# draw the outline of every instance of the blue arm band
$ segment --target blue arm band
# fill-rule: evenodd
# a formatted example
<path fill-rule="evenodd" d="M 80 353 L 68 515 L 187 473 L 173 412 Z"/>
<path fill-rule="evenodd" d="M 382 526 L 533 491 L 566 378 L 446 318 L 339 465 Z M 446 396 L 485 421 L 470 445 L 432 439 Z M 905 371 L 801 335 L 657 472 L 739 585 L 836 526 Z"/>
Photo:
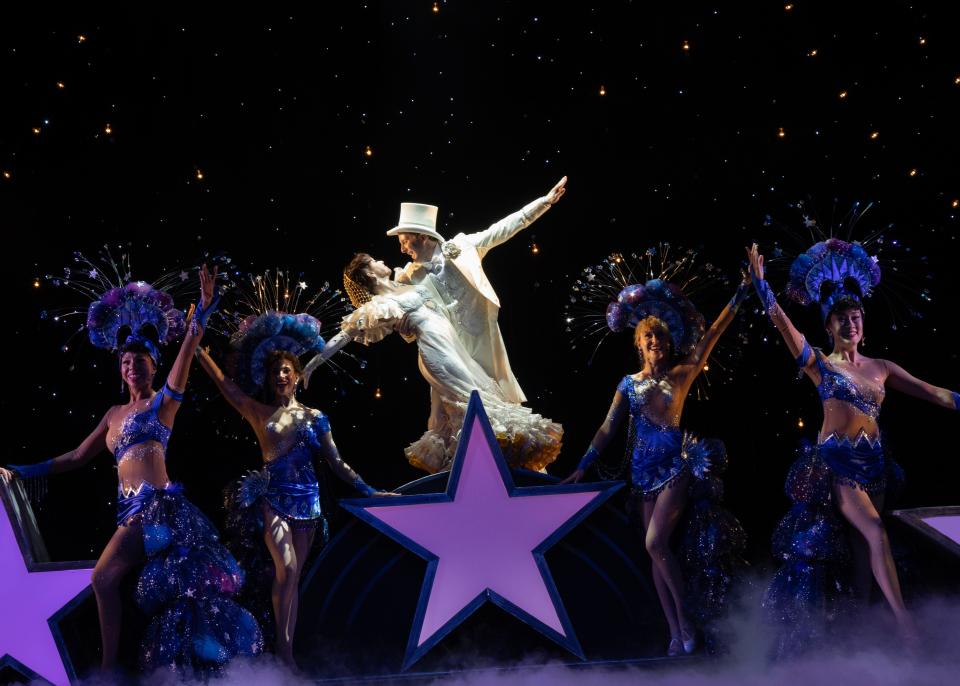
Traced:
<path fill-rule="evenodd" d="M 204 310 L 201 306 L 202 300 L 198 302 L 195 308 L 193 319 L 193 323 L 205 329 L 209 317 L 216 311 L 220 296 L 219 292 L 215 292 L 214 297 L 210 304 Z M 193 334 L 197 334 L 195 330 Z"/>
<path fill-rule="evenodd" d="M 953 391 L 952 394 L 955 410 L 960 410 L 960 393 Z"/>
<path fill-rule="evenodd" d="M 763 279 L 758 279 L 751 271 L 751 278 L 754 286 L 765 308 L 769 314 L 770 309 L 777 305 L 777 301 L 773 292 L 770 288 L 768 283 Z"/>
<path fill-rule="evenodd" d="M 368 497 L 372 496 L 378 491 L 372 487 L 365 483 L 363 479 L 359 476 L 357 476 L 353 483 L 354 488 L 365 496 Z"/>
<path fill-rule="evenodd" d="M 48 474 L 52 468 L 53 460 L 51 459 L 43 462 L 27 465 L 9 465 L 9 469 L 15 472 L 19 478 L 24 479 L 28 478 L 44 476 Z"/>
<path fill-rule="evenodd" d="M 163 394 L 178 402 L 182 402 L 184 398 L 184 393 L 176 391 L 170 387 L 168 382 L 166 382 L 161 390 Z"/>
<path fill-rule="evenodd" d="M 579 462 L 577 469 L 583 471 L 585 471 L 599 456 L 600 452 L 592 445 L 591 445 Z"/>

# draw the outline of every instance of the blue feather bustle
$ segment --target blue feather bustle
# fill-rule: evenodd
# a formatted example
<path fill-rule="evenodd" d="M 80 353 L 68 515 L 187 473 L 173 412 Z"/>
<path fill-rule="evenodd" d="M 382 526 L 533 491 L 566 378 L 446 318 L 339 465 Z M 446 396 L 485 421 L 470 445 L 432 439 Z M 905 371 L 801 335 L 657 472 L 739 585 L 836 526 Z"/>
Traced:
<path fill-rule="evenodd" d="M 272 646 L 275 639 L 275 623 L 270 592 L 274 578 L 274 564 L 263 542 L 263 512 L 259 505 L 268 485 L 268 479 L 265 471 L 250 471 L 247 475 L 229 484 L 224 491 L 224 507 L 226 512 L 225 531 L 226 544 L 246 574 L 246 581 L 238 596 L 238 601 L 253 614 L 260 626 L 266 646 Z"/>
<path fill-rule="evenodd" d="M 172 486 L 165 489 L 155 489 L 148 495 L 140 512 L 144 548 L 147 558 L 138 580 L 136 591 L 137 604 L 151 619 L 141 646 L 140 665 L 143 671 L 172 667 L 200 677 L 218 673 L 229 660 L 237 656 L 252 656 L 263 652 L 263 638 L 256 619 L 234 600 L 244 583 L 244 574 L 238 563 L 221 543 L 211 521 L 182 495 L 182 487 Z"/>
<path fill-rule="evenodd" d="M 738 574 L 747 564 L 741 556 L 746 544 L 746 533 L 737 519 L 722 503 L 724 492 L 722 476 L 727 464 L 726 450 L 722 441 L 715 439 L 697 439 L 686 433 L 683 440 L 682 458 L 692 477 L 688 487 L 689 498 L 680 532 L 679 557 L 685 581 L 685 611 L 703 631 L 707 649 L 713 652 L 720 646 L 715 624 L 727 607 L 730 592 Z"/>

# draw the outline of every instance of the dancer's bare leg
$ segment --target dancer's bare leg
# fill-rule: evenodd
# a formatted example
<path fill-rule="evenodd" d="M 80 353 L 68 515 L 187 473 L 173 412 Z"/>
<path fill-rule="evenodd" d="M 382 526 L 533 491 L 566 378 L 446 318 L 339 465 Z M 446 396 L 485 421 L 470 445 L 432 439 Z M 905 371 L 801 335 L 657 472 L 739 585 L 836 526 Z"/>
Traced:
<path fill-rule="evenodd" d="M 268 505 L 264 504 L 263 508 L 264 520 L 264 539 L 275 565 L 275 575 L 272 591 L 272 600 L 276 623 L 276 641 L 275 648 L 277 656 L 292 667 L 296 667 L 293 657 L 293 640 L 297 618 L 299 595 L 299 581 L 303 563 L 312 543 L 314 530 L 299 530 L 292 528 L 288 522 L 274 512 Z"/>
<path fill-rule="evenodd" d="M 842 515 L 859 533 L 867 543 L 871 570 L 887 601 L 893 611 L 903 636 L 909 640 L 915 640 L 917 635 L 915 623 L 904 603 L 887 533 L 877 509 L 866 492 L 856 488 L 837 483 L 834 487 L 834 494 Z"/>
<path fill-rule="evenodd" d="M 657 586 L 663 610 L 671 630 L 671 638 L 693 638 L 693 628 L 687 619 L 683 609 L 683 579 L 679 563 L 670 548 L 670 539 L 680 519 L 687 501 L 687 484 L 689 477 L 685 474 L 677 477 L 678 482 L 660 492 L 653 502 L 649 514 L 645 502 L 644 515 L 646 526 L 645 545 L 653 563 L 653 567 L 667 591 L 667 600 L 661 595 L 659 583 Z"/>
<path fill-rule="evenodd" d="M 122 579 L 133 569 L 142 563 L 145 558 L 140 520 L 137 516 L 127 525 L 118 527 L 99 558 L 92 573 L 91 583 L 96 597 L 100 624 L 102 647 L 102 656 L 101 669 L 106 672 L 116 668 L 121 626 L 122 613 L 119 589 Z"/>

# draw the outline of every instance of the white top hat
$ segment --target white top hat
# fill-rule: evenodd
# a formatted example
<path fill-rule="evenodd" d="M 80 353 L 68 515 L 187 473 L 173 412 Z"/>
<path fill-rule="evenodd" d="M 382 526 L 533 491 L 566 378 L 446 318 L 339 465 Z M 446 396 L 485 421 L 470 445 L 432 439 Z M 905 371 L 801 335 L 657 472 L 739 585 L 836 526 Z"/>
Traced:
<path fill-rule="evenodd" d="M 398 225 L 386 232 L 387 236 L 394 236 L 403 233 L 414 233 L 427 235 L 441 243 L 445 240 L 436 230 L 436 223 L 438 207 L 433 205 L 406 202 L 401 204 Z"/>

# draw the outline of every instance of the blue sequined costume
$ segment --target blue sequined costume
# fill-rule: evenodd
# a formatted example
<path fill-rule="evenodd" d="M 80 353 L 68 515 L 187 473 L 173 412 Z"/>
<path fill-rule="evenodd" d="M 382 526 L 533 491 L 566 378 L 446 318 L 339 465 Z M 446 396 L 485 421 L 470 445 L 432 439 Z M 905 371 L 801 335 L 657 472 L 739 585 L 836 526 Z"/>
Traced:
<path fill-rule="evenodd" d="M 903 481 L 903 473 L 899 466 L 885 455 L 879 436 L 872 438 L 862 432 L 853 439 L 833 433 L 815 446 L 804 446 L 788 473 L 784 489 L 793 504 L 775 530 L 772 540 L 773 556 L 783 563 L 766 590 L 763 603 L 769 618 L 781 626 L 772 649 L 775 659 L 797 655 L 824 641 L 830 635 L 832 624 L 850 612 L 853 608 L 851 557 L 847 527 L 834 502 L 834 482 L 876 494 L 886 491 L 893 496 Z M 874 420 L 878 417 L 884 393 L 861 390 L 850 378 L 832 366 L 820 350 L 812 351 L 806 345 L 797 362 L 805 368 L 813 354 L 821 379 L 817 391 L 822 401 L 837 400 L 849 404 L 862 414 Z"/>
<path fill-rule="evenodd" d="M 169 484 L 159 487 L 144 481 L 134 490 L 118 496 L 118 521 L 120 525 L 138 524 L 141 528 L 146 561 L 137 581 L 136 602 L 151 619 L 141 646 L 140 665 L 144 671 L 171 666 L 202 674 L 216 671 L 236 655 L 258 655 L 264 647 L 261 632 L 252 615 L 231 599 L 243 584 L 243 573 L 236 561 L 220 542 L 215 528 L 203 514 L 185 498 L 180 484 Z M 118 465 L 135 445 L 156 440 L 165 450 L 171 429 L 160 422 L 158 414 L 164 394 L 159 394 L 145 411 L 128 415 L 122 424 L 114 452 Z"/>
<path fill-rule="evenodd" d="M 835 481 L 870 492 L 879 492 L 885 488 L 886 463 L 879 438 L 873 439 L 862 433 L 853 440 L 849 437 L 832 434 L 820 442 L 818 449 L 819 456 L 830 468 Z M 859 388 L 848 376 L 832 366 L 819 349 L 812 353 L 822 380 L 817 387 L 818 394 L 822 401 L 833 399 L 849 404 L 860 413 L 874 421 L 878 419 L 884 394 L 883 389 L 872 393 Z"/>
<path fill-rule="evenodd" d="M 278 447 L 269 458 L 261 472 L 253 472 L 234 486 L 241 495 L 237 505 L 249 509 L 262 498 L 271 510 L 297 528 L 326 527 L 326 521 L 321 507 L 319 485 L 313 462 L 314 455 L 321 449 L 320 438 L 331 431 L 328 418 L 321 412 L 298 406 L 290 410 L 281 408 L 266 425 L 267 430 L 274 438 Z"/>
<path fill-rule="evenodd" d="M 639 381 L 628 375 L 623 378 L 617 389 L 628 401 L 630 410 L 629 444 L 631 477 L 634 490 L 647 500 L 655 499 L 659 492 L 673 484 L 686 468 L 681 452 L 683 433 L 678 427 L 656 425 L 646 416 L 644 409 L 649 393 L 657 389 L 669 399 L 672 395 L 669 386 L 649 378 Z"/>
<path fill-rule="evenodd" d="M 321 504 L 319 481 L 313 463 L 313 457 L 320 449 L 320 438 L 330 431 L 329 419 L 322 413 L 299 406 L 290 411 L 281 408 L 266 426 L 279 447 L 260 471 L 252 472 L 228 486 L 225 492 L 226 526 L 229 546 L 247 574 L 247 582 L 240 600 L 257 616 L 268 645 L 273 643 L 274 623 L 270 590 L 274 575 L 274 564 L 263 542 L 263 515 L 261 503 L 266 503 L 271 510 L 295 528 L 320 530 L 321 541 L 325 543 L 329 536 L 329 526 Z"/>
<path fill-rule="evenodd" d="M 638 381 L 628 374 L 618 386 L 618 390 L 629 402 L 630 425 L 627 448 L 633 485 L 630 507 L 635 522 L 642 532 L 642 503 L 656 498 L 663 489 L 686 484 L 689 491 L 689 499 L 677 534 L 681 544 L 678 552 L 685 582 L 685 611 L 704 630 L 722 614 L 735 570 L 742 562 L 740 554 L 746 544 L 746 534 L 737 519 L 722 506 L 723 486 L 721 475 L 726 466 L 726 448 L 719 440 L 699 440 L 675 427 L 657 425 L 643 413 L 649 394 L 656 388 L 668 398 L 673 394 L 668 384 L 648 378 Z M 708 630 L 706 637 L 710 643 L 713 638 Z"/>
<path fill-rule="evenodd" d="M 289 521 L 297 523 L 323 524 L 324 520 L 319 498 L 319 485 L 312 461 L 314 454 L 319 448 L 320 437 L 330 432 L 329 419 L 320 412 L 312 420 L 299 423 L 296 430 L 297 438 L 293 446 L 286 452 L 265 464 L 268 483 L 264 496 L 273 511 Z"/>

